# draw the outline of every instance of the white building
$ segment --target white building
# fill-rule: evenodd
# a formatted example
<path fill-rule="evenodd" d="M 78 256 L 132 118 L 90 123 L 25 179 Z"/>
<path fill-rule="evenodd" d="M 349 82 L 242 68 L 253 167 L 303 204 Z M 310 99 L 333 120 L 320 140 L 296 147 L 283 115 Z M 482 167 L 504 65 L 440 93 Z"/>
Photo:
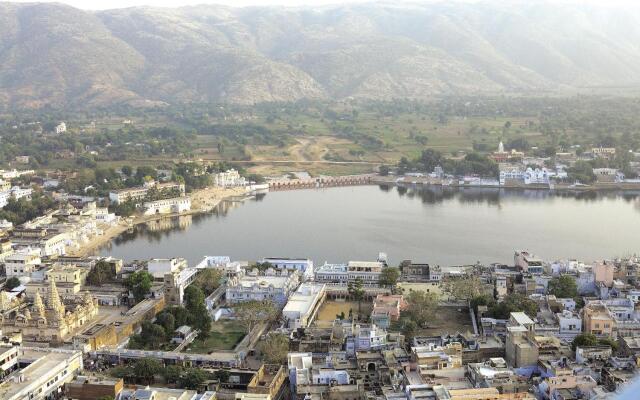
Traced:
<path fill-rule="evenodd" d="M 191 210 L 191 200 L 189 196 L 180 197 L 146 202 L 143 204 L 144 209 L 144 215 L 165 214 L 172 214 L 185 212 Z"/>
<path fill-rule="evenodd" d="M 227 302 L 233 304 L 248 301 L 272 301 L 281 308 L 285 305 L 290 294 L 295 290 L 299 283 L 299 273 L 296 271 L 291 274 L 284 273 L 276 276 L 273 270 L 269 271 L 264 275 L 239 277 L 230 279 L 227 285 L 226 296 Z"/>
<path fill-rule="evenodd" d="M 582 333 L 582 320 L 579 315 L 573 312 L 565 310 L 561 313 L 556 314 L 559 326 L 559 331 L 558 336 L 563 339 L 569 340 L 573 340 L 576 336 Z"/>
<path fill-rule="evenodd" d="M 67 127 L 65 122 L 60 122 L 55 128 L 55 133 L 57 134 L 61 134 L 66 132 L 67 131 Z"/>
<path fill-rule="evenodd" d="M 5 269 L 7 278 L 29 276 L 41 263 L 41 257 L 37 255 L 25 253 L 14 253 L 5 258 Z"/>
<path fill-rule="evenodd" d="M 525 172 L 524 179 L 524 183 L 528 185 L 531 184 L 541 184 L 548 185 L 550 181 L 550 177 L 553 175 L 545 168 L 537 168 L 533 169 L 528 167 Z"/>
<path fill-rule="evenodd" d="M 271 264 L 275 268 L 281 270 L 291 270 L 295 269 L 302 275 L 303 279 L 307 280 L 313 277 L 313 261 L 309 259 L 283 258 L 268 258 L 262 258 L 262 263 L 267 263 Z"/>
<path fill-rule="evenodd" d="M 525 178 L 525 171 L 521 168 L 517 166 L 513 166 L 508 164 L 501 164 L 500 167 L 499 179 L 500 185 L 504 185 L 508 181 L 518 181 L 523 182 Z"/>
<path fill-rule="evenodd" d="M 316 269 L 314 274 L 316 282 L 344 286 L 348 285 L 349 282 L 353 282 L 358 279 L 362 280 L 363 284 L 367 286 L 377 286 L 382 269 L 386 266 L 383 262 L 379 261 L 370 262 L 366 261 L 351 261 L 347 264 L 326 264 Z"/>
<path fill-rule="evenodd" d="M 130 200 L 137 201 L 145 198 L 152 187 L 160 191 L 167 191 L 176 190 L 183 197 L 185 193 L 185 185 L 180 183 L 174 182 L 159 183 L 152 181 L 144 184 L 143 186 L 123 189 L 110 192 L 109 197 L 110 201 L 117 204 Z"/>
<path fill-rule="evenodd" d="M 35 170 L 21 170 L 19 171 L 15 169 L 7 171 L 8 170 L 0 170 L 0 177 L 4 180 L 9 180 L 17 178 L 24 175 L 31 175 L 35 174 Z"/>
<path fill-rule="evenodd" d="M 313 321 L 326 295 L 326 285 L 314 283 L 303 283 L 289 298 L 287 303 L 284 308 L 282 313 L 290 329 L 307 328 Z"/>
<path fill-rule="evenodd" d="M 187 267 L 187 261 L 183 258 L 176 258 L 164 259 L 156 258 L 148 261 L 147 270 L 154 278 L 159 279 L 164 279 L 165 274 L 174 272 Z"/>
<path fill-rule="evenodd" d="M 296 395 L 298 386 L 308 385 L 312 383 L 312 378 L 313 356 L 311 352 L 301 353 L 290 352 L 288 355 L 288 360 L 289 380 L 292 392 Z"/>
<path fill-rule="evenodd" d="M 3 377 L 10 373 L 13 370 L 17 369 L 18 363 L 19 347 L 13 346 L 8 347 L 2 346 L 4 347 L 0 347 L 0 376 Z"/>
<path fill-rule="evenodd" d="M 244 261 L 231 261 L 228 256 L 205 256 L 202 261 L 194 267 L 199 270 L 204 269 L 211 268 L 220 270 L 226 277 L 239 277 L 244 276 L 246 267 L 248 267 L 248 262 Z"/>
<path fill-rule="evenodd" d="M 33 348 L 20 348 L 18 358 L 21 365 L 28 364 L 27 366 L 15 372 L 4 382 L 0 386 L 0 398 L 4 400 L 39 400 L 57 397 L 62 390 L 65 383 L 72 381 L 83 368 L 82 352 L 78 351 L 55 349 Z"/>
<path fill-rule="evenodd" d="M 313 384 L 320 385 L 348 385 L 350 382 L 350 378 L 349 374 L 346 370 L 324 369 L 320 369 L 312 372 Z"/>
<path fill-rule="evenodd" d="M 98 207 L 95 211 L 95 217 L 97 222 L 105 224 L 113 224 L 117 222 L 118 218 L 115 213 L 109 213 L 108 208 L 104 207 Z"/>
<path fill-rule="evenodd" d="M 29 199 L 34 191 L 30 188 L 22 188 L 15 186 L 10 189 L 5 191 L 0 192 L 0 208 L 6 206 L 10 198 L 13 198 L 17 200 L 23 197 Z"/>
<path fill-rule="evenodd" d="M 231 169 L 224 172 L 220 172 L 213 175 L 213 183 L 215 186 L 228 187 L 243 186 L 247 184 L 245 178 L 241 177 L 238 171 L 234 169 Z"/>
<path fill-rule="evenodd" d="M 356 352 L 361 351 L 377 350 L 381 349 L 387 345 L 387 331 L 384 329 L 373 324 L 368 325 L 362 324 L 358 324 L 354 326 L 351 322 L 343 322 L 342 327 L 346 341 L 345 349 L 348 355 L 355 355 Z"/>

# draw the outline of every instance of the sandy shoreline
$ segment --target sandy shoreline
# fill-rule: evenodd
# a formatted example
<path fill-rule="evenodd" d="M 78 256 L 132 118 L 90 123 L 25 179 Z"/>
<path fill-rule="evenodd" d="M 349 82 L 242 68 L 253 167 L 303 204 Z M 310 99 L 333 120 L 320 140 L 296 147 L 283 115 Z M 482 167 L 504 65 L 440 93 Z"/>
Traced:
<path fill-rule="evenodd" d="M 103 234 L 95 237 L 85 244 L 78 250 L 69 252 L 68 255 L 73 256 L 83 257 L 94 254 L 96 250 L 105 245 L 118 236 L 129 229 L 141 224 L 157 220 L 179 216 L 191 215 L 211 211 L 224 200 L 232 197 L 243 196 L 247 194 L 246 188 L 228 188 L 210 187 L 193 192 L 188 195 L 191 197 L 192 206 L 190 211 L 179 213 L 146 216 L 142 215 L 136 215 L 135 217 L 123 218 L 116 226 L 112 226 L 106 229 Z"/>

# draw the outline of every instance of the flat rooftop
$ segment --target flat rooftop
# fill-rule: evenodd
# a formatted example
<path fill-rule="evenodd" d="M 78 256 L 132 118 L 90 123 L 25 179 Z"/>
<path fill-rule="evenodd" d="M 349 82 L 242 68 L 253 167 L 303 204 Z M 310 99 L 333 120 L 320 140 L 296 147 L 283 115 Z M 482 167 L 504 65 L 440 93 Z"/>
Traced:
<path fill-rule="evenodd" d="M 7 399 L 16 395 L 33 385 L 38 386 L 38 380 L 45 377 L 50 373 L 63 365 L 74 356 L 74 353 L 68 352 L 51 352 L 23 349 L 19 355 L 19 360 L 26 360 L 24 361 L 34 360 L 28 366 L 11 374 L 7 380 L 0 385 L 0 398 Z M 10 377 L 20 375 L 21 373 L 26 378 L 20 382 L 12 381 Z"/>
<path fill-rule="evenodd" d="M 315 303 L 317 296 L 321 295 L 321 292 L 326 285 L 321 284 L 305 283 L 299 287 L 297 291 L 290 296 L 288 301 L 283 310 L 283 313 L 292 312 L 300 313 L 300 315 L 306 315 Z"/>

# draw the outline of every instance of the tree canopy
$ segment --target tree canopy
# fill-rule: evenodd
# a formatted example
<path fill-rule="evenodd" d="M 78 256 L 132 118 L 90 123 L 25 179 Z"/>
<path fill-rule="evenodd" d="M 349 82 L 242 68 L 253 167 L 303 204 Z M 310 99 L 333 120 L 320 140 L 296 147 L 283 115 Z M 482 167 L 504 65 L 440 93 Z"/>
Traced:
<path fill-rule="evenodd" d="M 261 322 L 267 322 L 272 321 L 277 317 L 278 312 L 273 302 L 267 301 L 249 301 L 245 302 L 239 303 L 234 306 L 234 311 L 239 321 L 245 328 L 247 333 L 251 332 L 255 326 Z"/>
<path fill-rule="evenodd" d="M 151 287 L 153 279 L 152 275 L 145 271 L 137 271 L 132 274 L 127 278 L 125 282 L 125 286 L 133 293 L 136 303 L 142 301 L 150 292 Z"/>
<path fill-rule="evenodd" d="M 574 277 L 569 275 L 561 275 L 561 276 L 552 278 L 548 283 L 548 293 L 554 295 L 558 298 L 575 298 L 578 294 L 577 285 Z"/>

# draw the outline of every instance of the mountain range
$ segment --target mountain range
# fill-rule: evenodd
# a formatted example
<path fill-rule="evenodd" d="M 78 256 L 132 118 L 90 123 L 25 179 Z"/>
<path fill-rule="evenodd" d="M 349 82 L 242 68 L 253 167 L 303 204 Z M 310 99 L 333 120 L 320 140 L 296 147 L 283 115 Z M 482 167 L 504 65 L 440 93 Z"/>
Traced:
<path fill-rule="evenodd" d="M 447 94 L 545 93 L 584 88 L 636 86 L 640 81 L 640 9 L 534 2 L 488 0 L 479 2 L 436 2 L 421 4 L 374 3 L 312 8 L 257 7 L 241 8 L 208 5 L 177 8 L 139 7 L 101 11 L 87 11 L 56 3 L 0 3 L 0 108 L 84 107 L 126 104 L 141 107 L 172 103 L 205 102 L 251 104 L 259 102 L 359 98 L 376 99 L 409 98 L 424 99 Z"/>

